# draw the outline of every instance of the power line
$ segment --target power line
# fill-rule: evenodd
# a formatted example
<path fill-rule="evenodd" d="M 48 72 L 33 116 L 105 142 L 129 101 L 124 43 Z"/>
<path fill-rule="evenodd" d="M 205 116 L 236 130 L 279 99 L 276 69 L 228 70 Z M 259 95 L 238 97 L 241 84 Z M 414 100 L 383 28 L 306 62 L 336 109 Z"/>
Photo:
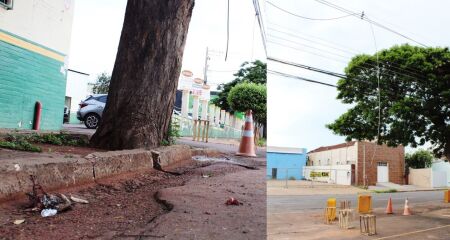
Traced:
<path fill-rule="evenodd" d="M 322 69 L 305 65 L 297 63 L 287 61 L 275 58 L 269 57 L 268 56 L 267 60 L 284 64 L 300 68 L 325 74 L 339 78 L 347 79 L 347 76 L 343 74 L 337 73 Z"/>
<path fill-rule="evenodd" d="M 254 60 L 254 45 L 255 45 L 254 41 L 255 35 L 254 37 L 255 33 L 255 26 L 256 26 L 255 24 L 258 16 L 255 13 L 255 16 L 252 29 L 253 30 L 252 35 L 252 48 L 251 59 Z"/>
<path fill-rule="evenodd" d="M 424 47 L 428 46 L 403 34 L 393 29 L 379 23 L 368 18 L 364 13 L 360 14 L 357 13 L 339 6 L 335 4 L 329 2 L 325 0 L 314 0 L 317 2 L 330 7 L 338 10 L 345 13 L 350 14 L 354 16 L 370 23 L 376 26 L 386 30 L 397 35 L 414 42 Z"/>
<path fill-rule="evenodd" d="M 338 44 L 333 43 L 329 41 L 313 36 L 309 35 L 309 38 L 317 39 L 321 41 L 326 43 L 326 44 L 315 41 L 301 36 L 296 34 L 294 34 L 269 27 L 268 29 L 279 33 L 285 34 L 291 37 L 304 40 L 315 44 L 320 45 L 343 52 L 353 55 L 362 54 L 362 53 L 354 49 L 349 48 L 349 47 Z M 398 64 L 391 62 L 390 63 L 390 67 L 400 70 L 400 71 L 409 73 L 419 78 L 422 77 L 418 70 L 410 67 L 403 67 Z M 277 26 L 282 27 L 282 26 L 276 24 L 272 24 Z M 307 34 L 303 34 L 301 35 L 305 35 Z M 340 47 L 335 47 L 338 46 Z"/>
<path fill-rule="evenodd" d="M 262 38 L 263 45 L 264 47 L 266 57 L 267 55 L 266 37 L 266 36 L 264 24 L 263 19 L 261 15 L 261 11 L 259 3 L 259 0 L 253 0 L 253 4 L 255 9 L 255 14 L 257 15 L 258 23 L 260 29 L 260 33 Z"/>
<path fill-rule="evenodd" d="M 227 37 L 226 46 L 225 59 L 226 62 L 228 54 L 229 40 L 229 30 L 230 16 L 229 18 L 230 10 L 230 0 L 228 0 L 227 11 Z"/>
<path fill-rule="evenodd" d="M 394 63 L 388 63 L 391 65 L 388 67 L 400 70 L 401 71 L 397 71 L 387 68 L 384 69 L 385 71 L 384 75 L 387 75 L 391 77 L 395 75 L 398 75 L 418 80 L 425 81 L 427 80 L 421 78 L 417 73 L 411 72 L 401 68 L 394 66 Z M 332 60 L 346 64 L 346 61 L 340 60 L 333 58 L 317 53 L 298 48 L 287 45 L 277 42 L 268 39 L 268 42 L 299 51 L 321 57 L 328 60 Z M 286 39 L 269 34 L 272 38 L 276 38 L 293 43 L 297 45 L 301 45 L 310 48 L 336 56 L 346 60 L 352 57 L 348 57 L 325 50 L 318 48 L 305 44 L 297 43 L 297 42 Z M 374 67 L 378 69 L 379 66 L 365 62 L 361 64 L 364 66 L 356 66 L 354 67 L 366 70 L 370 70 Z M 410 75 L 402 72 L 409 72 L 415 75 Z M 388 72 L 392 72 L 394 74 L 388 74 Z M 375 54 L 378 56 L 378 53 Z"/>
<path fill-rule="evenodd" d="M 265 2 L 272 6 L 281 11 L 296 17 L 308 20 L 324 21 L 331 20 L 335 20 L 351 16 L 354 14 L 350 14 L 342 16 L 330 18 L 312 18 L 303 16 L 293 13 L 278 6 L 269 1 L 267 1 Z"/>
<path fill-rule="evenodd" d="M 270 40 L 268 40 L 268 43 L 270 43 L 274 44 L 288 48 L 302 52 L 306 53 L 320 57 L 325 58 L 323 59 L 331 60 L 345 64 L 349 64 L 346 61 L 337 59 L 335 58 L 330 57 L 317 53 L 305 50 L 290 46 L 280 43 Z"/>
<path fill-rule="evenodd" d="M 267 72 L 271 74 L 273 74 L 281 76 L 295 79 L 309 82 L 323 85 L 337 88 L 337 86 L 332 84 L 325 83 L 323 82 L 310 79 L 297 76 L 289 74 L 276 71 L 268 70 Z"/>
<path fill-rule="evenodd" d="M 347 62 L 342 60 L 337 59 L 330 57 L 317 53 L 294 47 L 282 44 L 282 43 L 275 42 L 270 40 L 268 40 L 268 42 L 288 48 L 299 51 L 303 52 L 320 57 L 325 58 L 323 59 L 331 60 L 342 63 L 347 64 Z M 391 69 L 385 69 L 385 71 L 384 75 L 387 75 L 391 77 L 395 75 L 392 75 L 394 74 L 406 77 L 412 78 L 418 80 L 424 80 L 407 74 L 395 71 Z M 377 65 L 372 64 L 365 62 L 361 64 L 363 65 L 361 66 L 353 66 L 356 68 L 367 70 L 371 71 L 373 67 L 377 68 Z M 311 47 L 307 45 L 304 46 L 308 47 L 313 48 L 335 56 L 340 57 L 344 59 L 350 58 L 351 57 L 346 57 L 342 55 L 337 54 L 327 51 L 321 50 L 317 48 Z M 390 72 L 394 73 L 392 74 L 387 74 Z M 395 66 L 390 66 L 393 67 Z"/>

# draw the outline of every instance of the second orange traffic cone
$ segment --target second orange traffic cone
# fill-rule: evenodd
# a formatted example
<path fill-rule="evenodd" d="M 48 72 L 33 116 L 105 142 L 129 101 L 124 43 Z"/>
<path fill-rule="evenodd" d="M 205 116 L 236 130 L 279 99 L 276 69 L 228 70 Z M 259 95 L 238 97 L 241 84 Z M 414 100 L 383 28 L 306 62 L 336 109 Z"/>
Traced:
<path fill-rule="evenodd" d="M 391 197 L 390 199 L 389 197 L 388 204 L 386 210 L 386 214 L 393 214 L 392 203 Z"/>
<path fill-rule="evenodd" d="M 409 208 L 408 203 L 408 198 L 405 199 L 404 211 L 403 215 L 412 215 L 412 214 Z"/>
<path fill-rule="evenodd" d="M 255 148 L 254 138 L 253 125 L 252 111 L 251 110 L 247 110 L 245 118 L 245 124 L 243 133 L 238 152 L 237 151 L 236 155 L 252 157 L 256 157 Z"/>

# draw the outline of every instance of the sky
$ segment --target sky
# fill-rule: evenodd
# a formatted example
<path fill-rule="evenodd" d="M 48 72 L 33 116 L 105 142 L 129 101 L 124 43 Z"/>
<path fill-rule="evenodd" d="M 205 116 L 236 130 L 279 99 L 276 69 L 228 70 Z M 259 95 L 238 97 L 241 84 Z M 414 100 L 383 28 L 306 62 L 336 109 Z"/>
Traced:
<path fill-rule="evenodd" d="M 285 13 L 271 6 L 268 1 L 295 14 L 311 18 L 331 18 L 347 15 L 314 0 L 270 0 L 261 2 L 264 10 L 264 17 L 268 42 L 267 50 L 270 57 L 278 58 L 341 73 L 353 55 L 360 53 L 374 54 L 378 50 L 388 48 L 396 44 L 409 43 L 416 46 L 415 43 L 374 26 L 374 37 L 369 23 L 352 16 L 335 20 L 325 21 L 317 21 L 301 19 Z M 331 87 L 290 79 L 268 74 L 268 146 L 298 147 L 305 148 L 309 151 L 319 147 L 341 143 L 345 141 L 344 137 L 335 135 L 324 126 L 332 122 L 347 110 L 351 106 L 343 104 L 336 99 L 337 90 Z M 450 42 L 450 31 L 443 31 L 443 26 L 450 24 L 450 16 L 447 11 L 450 7 L 450 1 L 438 0 L 431 1 L 421 0 L 333 0 L 332 3 L 356 12 L 364 12 L 367 17 L 392 28 L 428 46 L 448 46 Z M 327 75 L 285 66 L 268 61 L 268 69 L 279 71 L 336 85 L 338 79 Z M 334 49 L 339 47 L 345 51 Z"/>
<path fill-rule="evenodd" d="M 255 15 L 252 0 L 230 0 L 230 36 L 228 57 L 226 62 L 224 53 L 226 49 L 227 23 L 227 0 L 196 0 L 189 28 L 183 59 L 183 69 L 191 70 L 195 77 L 204 78 L 203 74 L 207 47 L 209 48 L 209 61 L 208 82 L 214 88 L 221 83 L 229 82 L 234 79 L 233 75 L 244 61 L 249 61 L 265 58 L 258 26 L 254 24 Z M 90 80 L 94 81 L 97 75 L 103 72 L 111 73 L 113 69 L 121 32 L 126 5 L 126 0 L 98 0 L 94 1 L 86 0 L 76 0 L 72 31 L 69 68 L 90 74 Z"/>

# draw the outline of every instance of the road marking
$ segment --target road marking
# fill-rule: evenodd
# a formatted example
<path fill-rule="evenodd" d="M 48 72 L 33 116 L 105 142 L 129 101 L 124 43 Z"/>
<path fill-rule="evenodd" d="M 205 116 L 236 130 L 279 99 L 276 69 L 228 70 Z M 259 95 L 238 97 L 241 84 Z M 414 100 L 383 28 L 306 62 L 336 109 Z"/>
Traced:
<path fill-rule="evenodd" d="M 449 225 L 446 225 L 432 228 L 421 230 L 411 232 L 400 234 L 384 237 L 378 238 L 376 239 L 386 239 L 398 237 L 409 235 L 413 234 L 420 233 L 433 230 L 449 227 L 450 227 L 450 223 Z"/>

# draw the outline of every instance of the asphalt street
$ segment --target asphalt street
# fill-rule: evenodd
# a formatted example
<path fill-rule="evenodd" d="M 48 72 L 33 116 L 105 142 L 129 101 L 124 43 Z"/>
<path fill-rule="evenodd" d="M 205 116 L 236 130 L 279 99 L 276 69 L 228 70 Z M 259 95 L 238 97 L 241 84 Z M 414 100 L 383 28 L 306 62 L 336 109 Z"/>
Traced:
<path fill-rule="evenodd" d="M 337 202 L 345 200 L 350 200 L 353 208 L 357 203 L 357 194 L 352 194 L 350 195 L 337 195 L 333 196 L 329 195 L 285 196 L 268 196 L 267 201 L 267 210 L 269 214 L 301 212 L 307 210 L 323 209 L 328 198 L 332 197 L 336 198 Z M 372 208 L 381 208 L 386 207 L 388 199 L 392 198 L 394 208 L 402 208 L 407 197 L 411 206 L 417 203 L 421 203 L 433 201 L 443 201 L 443 191 L 418 191 L 416 192 L 407 192 L 385 193 L 372 193 Z"/>

